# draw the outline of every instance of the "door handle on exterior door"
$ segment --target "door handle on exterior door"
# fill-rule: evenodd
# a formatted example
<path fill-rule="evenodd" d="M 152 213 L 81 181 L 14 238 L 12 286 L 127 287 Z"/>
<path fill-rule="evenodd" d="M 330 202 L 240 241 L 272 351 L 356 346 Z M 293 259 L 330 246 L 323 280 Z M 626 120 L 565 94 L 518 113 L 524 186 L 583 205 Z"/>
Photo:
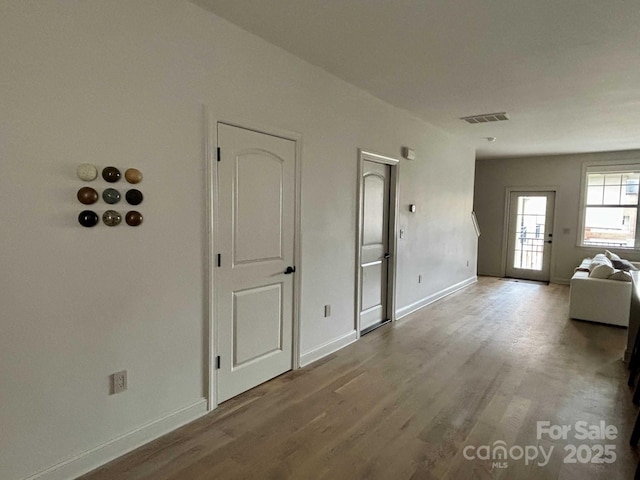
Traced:
<path fill-rule="evenodd" d="M 386 259 L 390 258 L 391 255 L 389 253 L 385 253 L 383 258 Z"/>
<path fill-rule="evenodd" d="M 291 274 L 295 272 L 296 271 L 295 266 L 288 266 L 285 271 L 284 274 Z"/>
<path fill-rule="evenodd" d="M 545 241 L 545 243 L 552 244 L 552 240 L 547 240 L 549 241 Z"/>

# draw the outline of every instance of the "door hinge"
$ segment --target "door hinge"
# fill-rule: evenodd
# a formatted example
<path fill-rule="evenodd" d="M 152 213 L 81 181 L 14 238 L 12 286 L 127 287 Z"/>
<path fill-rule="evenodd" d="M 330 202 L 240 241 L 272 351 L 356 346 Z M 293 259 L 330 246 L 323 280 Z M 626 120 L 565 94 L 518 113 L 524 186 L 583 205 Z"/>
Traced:
<path fill-rule="evenodd" d="M 217 161 L 220 162 L 221 160 L 221 148 L 219 147 L 217 147 Z"/>
<path fill-rule="evenodd" d="M 221 267 L 221 254 L 217 254 L 217 267 Z"/>
<path fill-rule="evenodd" d="M 219 369 L 220 369 L 221 365 L 221 358 L 222 357 L 218 356 L 216 358 L 216 368 Z"/>

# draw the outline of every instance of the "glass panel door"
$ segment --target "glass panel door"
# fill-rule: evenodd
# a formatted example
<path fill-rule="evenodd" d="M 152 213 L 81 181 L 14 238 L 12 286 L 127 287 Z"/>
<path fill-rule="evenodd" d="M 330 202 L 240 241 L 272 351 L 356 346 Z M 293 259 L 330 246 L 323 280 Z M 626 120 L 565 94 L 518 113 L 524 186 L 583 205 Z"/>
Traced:
<path fill-rule="evenodd" d="M 509 202 L 509 226 L 507 254 L 506 276 L 516 278 L 545 281 L 549 281 L 551 247 L 553 238 L 553 217 L 555 192 L 511 192 Z"/>
<path fill-rule="evenodd" d="M 547 198 L 538 196 L 518 196 L 517 203 L 514 255 L 512 259 L 512 267 L 518 269 L 524 269 L 540 271 L 543 267 L 544 245 L 544 235 L 545 231 Z"/>

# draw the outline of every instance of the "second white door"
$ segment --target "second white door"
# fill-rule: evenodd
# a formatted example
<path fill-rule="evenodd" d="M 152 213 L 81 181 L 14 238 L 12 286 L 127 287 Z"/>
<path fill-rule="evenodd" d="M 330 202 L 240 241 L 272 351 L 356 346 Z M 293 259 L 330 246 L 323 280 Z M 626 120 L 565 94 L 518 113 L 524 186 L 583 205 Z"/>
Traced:
<path fill-rule="evenodd" d="M 363 194 L 361 216 L 361 255 L 360 267 L 361 291 L 360 332 L 365 333 L 381 325 L 390 319 L 387 306 L 388 298 L 389 243 L 390 183 L 390 166 L 386 164 L 363 160 L 362 185 Z"/>
<path fill-rule="evenodd" d="M 217 379 L 217 401 L 221 402 L 287 371 L 292 368 L 293 316 L 295 159 L 296 149 L 294 141 L 224 124 L 218 124 L 218 145 L 220 149 L 220 160 L 218 164 L 218 225 L 215 285 L 216 290 L 217 346 L 219 365 Z"/>

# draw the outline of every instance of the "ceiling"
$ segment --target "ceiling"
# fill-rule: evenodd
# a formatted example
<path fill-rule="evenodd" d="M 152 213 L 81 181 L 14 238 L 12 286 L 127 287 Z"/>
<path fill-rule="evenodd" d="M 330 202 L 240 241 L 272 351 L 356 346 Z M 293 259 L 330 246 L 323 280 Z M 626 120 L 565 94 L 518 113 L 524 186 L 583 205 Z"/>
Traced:
<path fill-rule="evenodd" d="M 218 0 L 191 0 L 196 4 L 396 106 L 450 132 L 464 137 L 476 146 L 478 158 L 510 157 L 633 149 L 640 148 L 640 5 L 636 0 Z M 462 121 L 460 117 L 493 112 L 507 112 L 511 120 L 472 125 Z M 486 137 L 497 137 L 494 143 L 487 142 Z"/>

